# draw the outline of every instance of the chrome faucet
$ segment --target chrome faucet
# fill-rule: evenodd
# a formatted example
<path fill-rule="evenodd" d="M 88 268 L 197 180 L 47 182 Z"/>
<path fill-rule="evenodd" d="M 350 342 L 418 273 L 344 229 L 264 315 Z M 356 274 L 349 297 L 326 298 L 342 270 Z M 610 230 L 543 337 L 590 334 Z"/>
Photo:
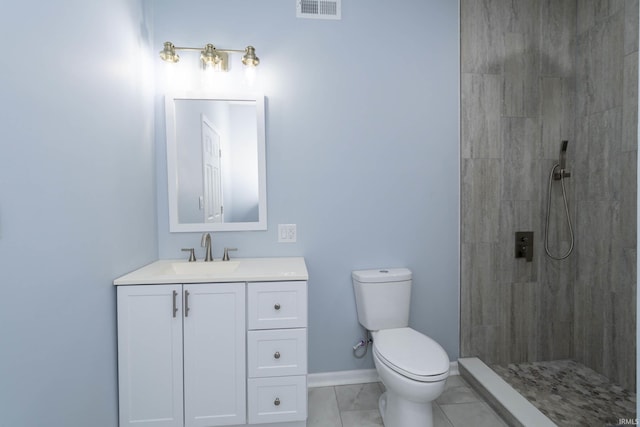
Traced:
<path fill-rule="evenodd" d="M 202 236 L 201 242 L 201 246 L 205 248 L 205 257 L 204 261 L 206 262 L 213 261 L 212 252 L 212 248 L 211 237 L 209 233 L 204 233 Z"/>

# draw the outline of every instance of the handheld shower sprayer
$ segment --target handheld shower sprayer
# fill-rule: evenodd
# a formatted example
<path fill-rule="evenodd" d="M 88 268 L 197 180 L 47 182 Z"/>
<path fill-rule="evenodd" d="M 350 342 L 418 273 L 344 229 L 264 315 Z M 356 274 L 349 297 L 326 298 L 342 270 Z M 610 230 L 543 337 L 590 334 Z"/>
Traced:
<path fill-rule="evenodd" d="M 548 256 L 549 257 L 555 260 L 562 260 L 568 257 L 572 252 L 574 245 L 574 236 L 569 212 L 567 199 L 564 182 L 564 178 L 568 178 L 572 175 L 566 170 L 566 156 L 568 141 L 564 140 L 561 144 L 559 163 L 554 164 L 554 165 L 549 176 L 547 212 L 546 216 L 545 233 L 545 251 Z M 561 185 L 566 217 L 570 236 L 570 246 L 567 252 L 557 257 L 551 254 L 548 244 L 549 240 L 548 231 L 549 233 L 549 223 L 551 206 L 552 184 L 554 180 L 557 181 L 559 180 Z"/>
<path fill-rule="evenodd" d="M 554 167 L 553 180 L 560 180 L 564 178 L 568 178 L 571 176 L 570 172 L 566 171 L 566 156 L 568 141 L 564 140 L 561 144 L 560 154 L 559 161 L 559 172 L 555 172 L 555 168 Z"/>

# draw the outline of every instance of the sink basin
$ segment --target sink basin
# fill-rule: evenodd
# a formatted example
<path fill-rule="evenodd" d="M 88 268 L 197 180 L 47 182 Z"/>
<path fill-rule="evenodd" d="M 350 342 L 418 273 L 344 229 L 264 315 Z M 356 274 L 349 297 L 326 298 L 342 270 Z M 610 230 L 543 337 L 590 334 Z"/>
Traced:
<path fill-rule="evenodd" d="M 210 262 L 198 261 L 196 262 L 173 262 L 168 264 L 165 272 L 166 274 L 189 275 L 215 275 L 233 273 L 239 266 L 239 261 L 216 261 Z"/>

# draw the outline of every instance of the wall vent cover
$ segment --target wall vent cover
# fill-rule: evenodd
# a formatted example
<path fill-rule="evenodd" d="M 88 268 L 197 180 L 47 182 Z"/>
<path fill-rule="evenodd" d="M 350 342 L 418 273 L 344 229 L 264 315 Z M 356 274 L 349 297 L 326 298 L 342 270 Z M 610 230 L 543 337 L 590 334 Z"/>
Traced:
<path fill-rule="evenodd" d="M 341 0 L 296 0 L 296 16 L 299 18 L 326 19 L 332 19 L 337 20 L 341 19 Z"/>

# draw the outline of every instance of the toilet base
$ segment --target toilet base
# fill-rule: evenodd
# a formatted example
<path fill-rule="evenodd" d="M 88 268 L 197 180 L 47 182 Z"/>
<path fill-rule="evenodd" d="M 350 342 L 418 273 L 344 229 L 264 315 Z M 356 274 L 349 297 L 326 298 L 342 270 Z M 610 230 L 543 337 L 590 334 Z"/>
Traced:
<path fill-rule="evenodd" d="M 421 403 L 413 402 L 402 398 L 392 393 L 387 390 L 380 396 L 378 404 L 383 421 L 384 427 L 433 427 L 434 423 L 432 406 L 432 402 Z"/>

